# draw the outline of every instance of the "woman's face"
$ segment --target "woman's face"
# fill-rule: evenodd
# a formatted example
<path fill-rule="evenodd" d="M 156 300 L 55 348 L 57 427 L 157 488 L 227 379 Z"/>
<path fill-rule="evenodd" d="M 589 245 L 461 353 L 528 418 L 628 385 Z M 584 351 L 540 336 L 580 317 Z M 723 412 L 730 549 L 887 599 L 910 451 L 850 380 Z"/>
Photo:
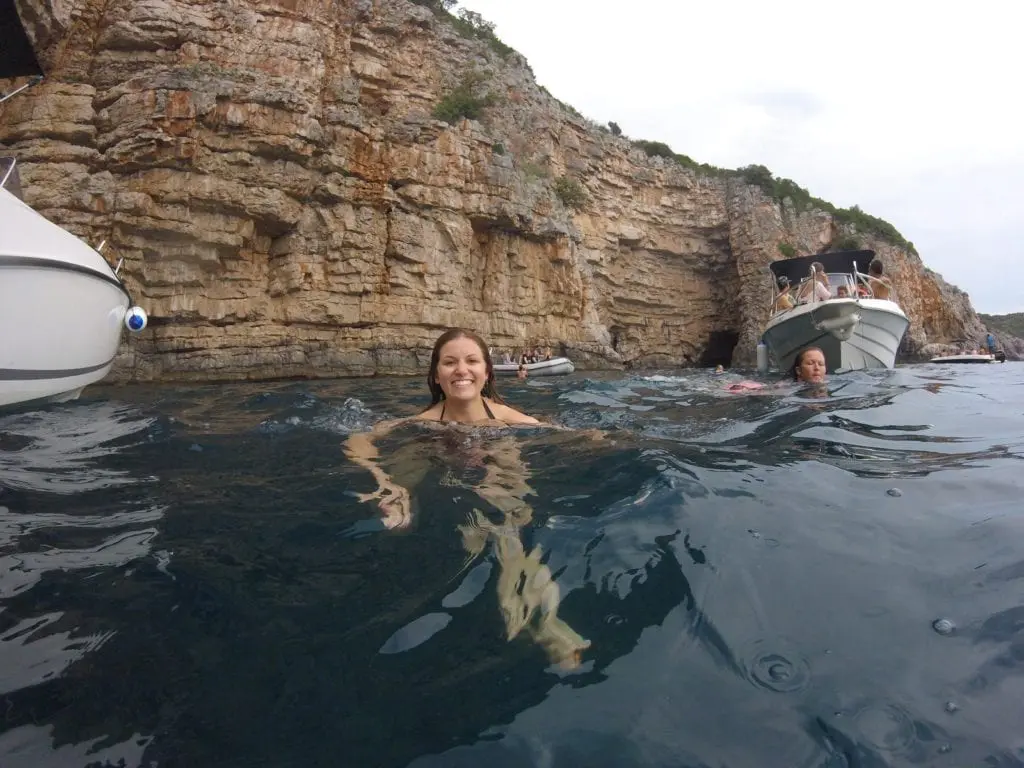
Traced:
<path fill-rule="evenodd" d="M 818 348 L 804 352 L 797 367 L 797 375 L 800 380 L 811 383 L 821 383 L 825 382 L 826 370 L 825 356 Z"/>
<path fill-rule="evenodd" d="M 488 380 L 487 366 L 481 349 L 472 339 L 464 337 L 449 340 L 440 350 L 436 375 L 436 380 L 447 398 L 453 400 L 471 401 L 479 397 Z"/>

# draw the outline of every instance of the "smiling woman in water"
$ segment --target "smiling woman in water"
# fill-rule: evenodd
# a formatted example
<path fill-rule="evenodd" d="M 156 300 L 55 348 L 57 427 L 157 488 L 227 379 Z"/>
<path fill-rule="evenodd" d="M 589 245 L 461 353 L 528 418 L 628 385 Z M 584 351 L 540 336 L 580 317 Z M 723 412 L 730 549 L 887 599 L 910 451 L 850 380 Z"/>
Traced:
<path fill-rule="evenodd" d="M 538 420 L 508 406 L 497 392 L 493 365 L 487 346 L 481 337 L 471 331 L 455 328 L 445 332 L 436 341 L 433 350 L 427 380 L 432 399 L 430 407 L 414 418 L 421 420 L 452 421 L 461 423 L 500 422 L 506 424 L 540 424 Z"/>
<path fill-rule="evenodd" d="M 536 495 L 528 482 L 531 474 L 514 439 L 506 433 L 485 442 L 474 438 L 473 427 L 523 425 L 541 425 L 542 422 L 507 405 L 497 392 L 492 361 L 486 343 L 472 331 L 455 328 L 442 333 L 433 347 L 427 381 L 432 403 L 418 415 L 377 424 L 371 432 L 350 435 L 343 448 L 347 458 L 370 471 L 379 484 L 376 491 L 359 495 L 360 501 L 377 501 L 386 529 L 408 528 L 414 519 L 409 489 L 425 476 L 422 451 L 410 450 L 409 457 L 393 463 L 409 478 L 399 484 L 380 465 L 381 458 L 375 442 L 400 425 L 417 422 L 444 430 L 443 449 L 435 458 L 448 465 L 445 484 L 471 489 L 501 514 L 501 522 L 493 522 L 478 508 L 458 530 L 471 561 L 491 543 L 499 566 L 498 597 L 509 641 L 524 630 L 546 651 L 551 661 L 570 668 L 579 665 L 581 652 L 591 645 L 558 616 L 559 589 L 541 555 L 539 545 L 527 552 L 519 536 L 520 529 L 531 522 L 533 510 L 525 501 L 526 495 Z M 459 479 L 468 473 L 474 476 L 469 482 Z"/>
<path fill-rule="evenodd" d="M 358 433 L 350 436 L 344 446 L 346 456 L 355 463 L 369 470 L 378 482 L 377 491 L 359 496 L 361 501 L 378 500 L 387 527 L 405 527 L 410 522 L 411 514 L 408 489 L 394 483 L 379 465 L 379 453 L 374 442 L 401 425 L 413 422 L 446 422 L 484 426 L 503 426 L 519 424 L 541 424 L 538 420 L 507 405 L 497 392 L 493 363 L 486 344 L 480 336 L 466 329 L 454 328 L 443 333 L 434 344 L 427 379 L 431 402 L 425 410 L 414 416 L 379 423 L 368 433 Z"/>

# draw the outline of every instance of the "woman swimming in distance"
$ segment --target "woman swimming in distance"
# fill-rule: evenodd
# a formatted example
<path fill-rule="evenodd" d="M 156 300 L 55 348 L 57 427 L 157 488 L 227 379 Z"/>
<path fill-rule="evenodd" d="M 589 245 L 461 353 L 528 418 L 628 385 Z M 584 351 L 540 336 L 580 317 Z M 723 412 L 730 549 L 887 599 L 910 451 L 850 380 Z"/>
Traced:
<path fill-rule="evenodd" d="M 790 370 L 792 381 L 820 385 L 825 384 L 827 367 L 824 352 L 818 347 L 812 346 L 803 349 L 798 353 Z M 756 391 L 768 388 L 765 384 L 748 380 L 726 386 L 726 390 L 732 392 Z M 772 386 L 785 386 L 784 382 L 780 382 Z"/>
<path fill-rule="evenodd" d="M 544 649 L 551 661 L 569 668 L 579 666 L 581 652 L 591 645 L 557 615 L 560 599 L 559 588 L 536 545 L 528 553 L 519 536 L 520 529 L 532 520 L 532 509 L 524 499 L 535 492 L 528 483 L 530 472 L 514 439 L 506 434 L 487 441 L 486 445 L 454 445 L 444 458 L 484 475 L 467 486 L 502 515 L 498 525 L 477 508 L 458 530 L 470 562 L 492 542 L 499 572 L 497 594 L 509 641 L 524 630 Z M 347 458 L 370 471 L 378 482 L 378 491 L 358 495 L 361 501 L 377 500 L 386 528 L 406 528 L 412 521 L 412 504 L 409 489 L 425 474 L 406 460 L 395 468 L 409 477 L 399 484 L 379 465 L 380 455 L 374 442 L 405 422 L 445 423 L 472 426 L 542 425 L 542 422 L 505 404 L 497 391 L 493 366 L 486 343 L 474 332 L 453 327 L 441 335 L 434 344 L 427 380 L 432 402 L 425 410 L 414 416 L 377 424 L 371 432 L 350 435 L 343 448 Z"/>

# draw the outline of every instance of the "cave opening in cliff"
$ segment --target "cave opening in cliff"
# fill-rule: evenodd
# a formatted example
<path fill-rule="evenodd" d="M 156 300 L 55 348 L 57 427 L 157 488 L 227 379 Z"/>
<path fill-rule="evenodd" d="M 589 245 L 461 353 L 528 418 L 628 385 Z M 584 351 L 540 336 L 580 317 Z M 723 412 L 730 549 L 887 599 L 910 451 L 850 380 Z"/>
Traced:
<path fill-rule="evenodd" d="M 734 350 L 740 336 L 736 331 L 728 331 L 712 331 L 709 335 L 708 341 L 700 360 L 700 367 L 711 367 L 719 365 L 730 367 Z"/>

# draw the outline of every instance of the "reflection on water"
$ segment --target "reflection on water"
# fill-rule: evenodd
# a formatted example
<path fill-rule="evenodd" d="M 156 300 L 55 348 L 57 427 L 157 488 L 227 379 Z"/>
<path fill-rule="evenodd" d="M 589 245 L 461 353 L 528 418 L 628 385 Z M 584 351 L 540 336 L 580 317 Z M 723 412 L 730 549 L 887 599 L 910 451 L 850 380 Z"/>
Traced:
<path fill-rule="evenodd" d="M 836 376 L 825 399 L 791 387 L 762 395 L 735 395 L 722 388 L 737 377 L 702 372 L 588 375 L 505 384 L 514 405 L 577 431 L 524 428 L 475 432 L 436 426 L 399 429 L 379 442 L 382 466 L 410 492 L 409 524 L 391 528 L 374 503 L 358 501 L 376 485 L 368 470 L 344 459 L 340 443 L 380 419 L 413 413 L 423 402 L 422 380 L 405 379 L 94 390 L 79 402 L 0 417 L 0 766 L 5 766 L 530 766 L 715 766 L 1024 765 L 1024 518 L 1018 503 L 1024 443 L 1019 364 L 972 370 L 920 367 Z"/>

